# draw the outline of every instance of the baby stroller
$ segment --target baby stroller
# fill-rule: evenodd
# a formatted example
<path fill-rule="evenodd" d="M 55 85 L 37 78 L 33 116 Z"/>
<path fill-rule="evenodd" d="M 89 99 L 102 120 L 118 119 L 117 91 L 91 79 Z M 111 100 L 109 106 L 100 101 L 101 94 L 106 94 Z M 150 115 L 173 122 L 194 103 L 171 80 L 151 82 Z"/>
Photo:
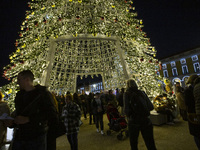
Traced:
<path fill-rule="evenodd" d="M 125 119 L 125 117 L 120 115 L 117 108 L 115 107 L 113 106 L 115 105 L 109 104 L 107 107 L 107 117 L 109 121 L 108 126 L 109 124 L 109 130 L 107 131 L 107 135 L 111 135 L 112 131 L 119 132 L 118 136 L 117 134 L 117 139 L 120 140 L 124 139 L 123 138 L 123 132 L 125 132 L 126 137 L 128 137 L 127 122 Z"/>

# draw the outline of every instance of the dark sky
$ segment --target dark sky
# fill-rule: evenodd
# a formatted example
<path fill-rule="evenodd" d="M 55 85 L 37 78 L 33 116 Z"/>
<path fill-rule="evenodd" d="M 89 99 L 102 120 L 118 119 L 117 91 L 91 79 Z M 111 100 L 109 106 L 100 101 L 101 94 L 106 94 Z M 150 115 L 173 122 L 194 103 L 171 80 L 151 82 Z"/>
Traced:
<path fill-rule="evenodd" d="M 200 0 L 134 0 L 134 5 L 138 14 L 138 19 L 142 19 L 144 24 L 143 32 L 144 30 L 147 34 L 147 37 L 149 37 L 152 45 L 156 47 L 157 53 L 157 58 L 160 59 L 174 54 L 189 49 L 200 46 Z M 20 30 L 20 26 L 25 17 L 25 12 L 27 8 L 27 0 L 0 0 L 0 38 L 0 53 L 1 51 L 0 60 L 0 86 L 1 86 L 8 82 L 1 77 L 3 72 L 3 67 L 9 63 L 9 56 L 15 49 L 14 45 L 15 41 L 18 37 L 18 33 Z"/>

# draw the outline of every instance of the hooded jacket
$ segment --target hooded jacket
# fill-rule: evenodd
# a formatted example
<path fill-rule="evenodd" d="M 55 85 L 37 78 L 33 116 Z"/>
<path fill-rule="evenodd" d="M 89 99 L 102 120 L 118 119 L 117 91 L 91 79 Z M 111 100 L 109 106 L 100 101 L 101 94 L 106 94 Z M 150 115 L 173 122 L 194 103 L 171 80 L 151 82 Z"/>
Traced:
<path fill-rule="evenodd" d="M 26 92 L 27 91 L 22 90 L 17 93 L 15 100 L 16 116 L 22 116 L 29 117 L 29 122 L 25 124 L 19 125 L 17 125 L 16 135 L 16 139 L 21 140 L 30 140 L 42 135 L 46 133 L 48 128 L 48 122 L 52 122 L 53 119 L 57 118 L 57 114 L 53 98 L 50 92 L 43 86 L 37 85 L 34 90 Z"/>

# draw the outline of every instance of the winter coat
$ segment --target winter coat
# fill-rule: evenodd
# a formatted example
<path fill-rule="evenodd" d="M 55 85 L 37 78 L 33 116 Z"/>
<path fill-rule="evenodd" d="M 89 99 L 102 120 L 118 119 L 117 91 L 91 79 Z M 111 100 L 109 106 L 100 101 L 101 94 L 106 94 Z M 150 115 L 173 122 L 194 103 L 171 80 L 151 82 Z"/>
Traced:
<path fill-rule="evenodd" d="M 184 93 L 184 97 L 185 103 L 187 107 L 187 112 L 190 113 L 196 113 L 195 108 L 195 102 L 193 92 L 193 87 L 192 85 L 190 86 L 189 87 L 185 89 Z M 192 122 L 188 121 L 189 129 L 191 135 L 196 136 L 200 138 L 200 125 L 191 123 Z"/>
<path fill-rule="evenodd" d="M 62 116 L 64 118 L 64 122 L 66 129 L 66 133 L 69 134 L 78 133 L 79 131 L 80 124 L 81 112 L 80 108 L 76 103 L 72 102 L 71 102 L 67 104 L 63 107 Z"/>
<path fill-rule="evenodd" d="M 107 101 L 108 104 L 111 104 L 115 106 L 116 107 L 117 107 L 117 103 L 116 96 L 113 94 L 108 94 Z"/>
<path fill-rule="evenodd" d="M 185 103 L 184 98 L 184 94 L 181 92 L 176 92 L 176 96 L 178 105 L 181 110 L 186 110 L 187 109 Z"/>
<path fill-rule="evenodd" d="M 6 139 L 6 134 L 7 128 L 4 124 L 2 120 L 0 120 L 0 149 L 1 147 L 5 141 Z M 5 113 L 8 113 L 6 114 L 10 115 L 10 110 L 6 102 L 4 102 L 0 101 L 0 116 Z"/>
<path fill-rule="evenodd" d="M 118 105 L 122 107 L 125 105 L 123 103 L 123 99 L 124 95 L 123 97 L 124 93 L 120 93 L 118 101 Z"/>
<path fill-rule="evenodd" d="M 22 90 L 17 93 L 15 100 L 16 116 L 24 116 L 29 118 L 29 122 L 25 124 L 17 125 L 16 136 L 15 135 L 16 140 L 31 140 L 46 133 L 47 133 L 48 126 L 53 126 L 57 120 L 57 113 L 52 95 L 51 94 L 44 86 L 37 85 L 34 90 L 26 92 L 27 91 Z"/>
<path fill-rule="evenodd" d="M 197 115 L 200 115 L 200 77 L 196 79 L 195 82 L 194 88 L 193 92 L 195 101 L 195 110 Z"/>
<path fill-rule="evenodd" d="M 147 119 L 150 114 L 150 110 L 153 110 L 153 105 L 149 99 L 145 92 L 142 91 L 135 88 L 128 88 L 124 95 L 125 104 L 124 102 L 124 109 L 125 113 L 129 119 L 129 120 L 133 120 L 135 123 L 139 123 L 139 124 L 143 122 L 143 121 Z"/>
<path fill-rule="evenodd" d="M 97 103 L 95 99 L 92 101 L 93 114 L 96 115 L 99 113 L 103 113 L 102 114 L 105 112 L 104 107 L 104 103 L 100 98 L 99 101 L 100 99 L 100 104 Z M 101 112 L 98 111 L 99 107 L 101 110 Z"/>

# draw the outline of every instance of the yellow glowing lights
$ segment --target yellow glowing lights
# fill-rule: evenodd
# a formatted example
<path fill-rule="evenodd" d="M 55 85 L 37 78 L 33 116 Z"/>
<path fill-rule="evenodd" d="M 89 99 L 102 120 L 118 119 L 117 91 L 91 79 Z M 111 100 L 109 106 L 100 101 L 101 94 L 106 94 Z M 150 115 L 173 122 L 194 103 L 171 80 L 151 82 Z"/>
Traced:
<path fill-rule="evenodd" d="M 112 4 L 112 8 L 115 8 L 114 4 L 113 6 Z"/>
<path fill-rule="evenodd" d="M 26 44 L 22 45 L 22 48 L 25 48 L 26 46 Z"/>
<path fill-rule="evenodd" d="M 77 33 L 73 35 L 73 37 L 77 37 L 78 34 Z"/>
<path fill-rule="evenodd" d="M 140 20 L 140 24 L 143 24 L 143 22 L 144 21 Z"/>
<path fill-rule="evenodd" d="M 41 9 L 42 10 L 46 9 L 45 8 L 44 5 Z"/>
<path fill-rule="evenodd" d="M 78 0 L 79 3 L 82 3 L 82 0 Z"/>
<path fill-rule="evenodd" d="M 96 33 L 92 33 L 93 36 L 96 36 L 98 34 Z"/>
<path fill-rule="evenodd" d="M 53 4 L 52 6 L 54 9 L 55 5 L 55 4 Z"/>
<path fill-rule="evenodd" d="M 31 15 L 34 15 L 36 13 L 32 12 Z"/>
<path fill-rule="evenodd" d="M 54 39 L 58 38 L 58 36 L 57 34 L 54 38 Z"/>
<path fill-rule="evenodd" d="M 20 49 L 17 49 L 16 52 L 20 52 Z"/>

